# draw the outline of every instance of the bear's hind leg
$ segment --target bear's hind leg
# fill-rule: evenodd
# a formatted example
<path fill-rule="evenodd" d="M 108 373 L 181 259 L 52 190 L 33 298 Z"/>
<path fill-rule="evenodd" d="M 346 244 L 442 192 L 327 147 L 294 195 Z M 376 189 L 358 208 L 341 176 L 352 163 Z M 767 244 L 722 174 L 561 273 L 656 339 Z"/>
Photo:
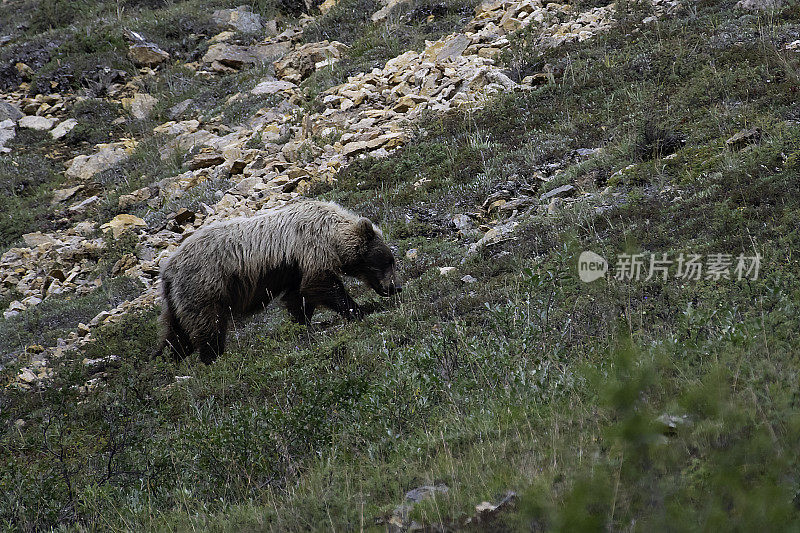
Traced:
<path fill-rule="evenodd" d="M 220 331 L 208 338 L 203 340 L 198 346 L 200 360 L 206 364 L 211 364 L 224 352 L 225 346 L 226 332 Z"/>
<path fill-rule="evenodd" d="M 164 340 L 163 347 L 169 351 L 176 362 L 184 359 L 194 351 L 194 346 L 186 334 L 175 333 L 174 331 L 170 331 Z"/>
<path fill-rule="evenodd" d="M 160 319 L 163 333 L 161 342 L 154 355 L 163 355 L 165 351 L 169 352 L 174 360 L 179 360 L 183 359 L 193 352 L 194 348 L 189 337 L 180 324 L 177 318 L 171 310 L 165 303 Z"/>
<path fill-rule="evenodd" d="M 224 352 L 225 347 L 228 319 L 223 310 L 210 307 L 212 308 L 206 308 L 192 314 L 191 318 L 186 321 L 192 324 L 192 329 L 190 335 L 192 344 L 199 351 L 200 359 L 203 363 L 210 364 L 220 355 Z"/>

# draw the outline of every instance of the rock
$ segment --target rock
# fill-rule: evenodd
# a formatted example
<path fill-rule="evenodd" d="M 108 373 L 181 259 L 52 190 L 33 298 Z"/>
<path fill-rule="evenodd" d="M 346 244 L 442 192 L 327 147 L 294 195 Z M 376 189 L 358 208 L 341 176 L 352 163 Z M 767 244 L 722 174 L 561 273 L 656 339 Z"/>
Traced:
<path fill-rule="evenodd" d="M 10 120 L 15 123 L 24 116 L 21 110 L 16 105 L 1 99 L 0 100 L 0 123 L 6 120 Z"/>
<path fill-rule="evenodd" d="M 465 283 L 469 284 L 477 282 L 477 279 L 472 276 L 468 274 L 461 278 L 461 281 Z"/>
<path fill-rule="evenodd" d="M 679 427 L 690 425 L 691 421 L 687 415 L 670 415 L 665 413 L 656 418 L 656 423 L 659 427 L 661 433 L 667 436 L 675 436 Z"/>
<path fill-rule="evenodd" d="M 21 312 L 26 310 L 26 306 L 20 302 L 14 299 L 3 314 L 4 318 L 8 318 L 19 315 Z"/>
<path fill-rule="evenodd" d="M 496 505 L 486 501 L 482 502 L 475 507 L 476 514 L 472 521 L 477 522 L 486 522 L 492 519 L 500 512 L 511 507 L 516 499 L 516 493 L 512 491 L 508 491 Z"/>
<path fill-rule="evenodd" d="M 410 249 L 406 252 L 405 257 L 410 260 L 416 260 L 419 254 L 417 249 L 415 248 L 411 248 L 413 249 Z"/>
<path fill-rule="evenodd" d="M 469 253 L 474 253 L 484 247 L 489 247 L 512 239 L 511 235 L 516 228 L 519 222 L 513 221 L 508 222 L 508 223 L 496 226 L 485 233 L 483 237 L 469 248 Z"/>
<path fill-rule="evenodd" d="M 393 107 L 393 111 L 400 113 L 405 113 L 410 110 L 415 108 L 418 104 L 429 101 L 427 97 L 416 95 L 406 95 L 399 98 L 397 104 Z"/>
<path fill-rule="evenodd" d="M 200 153 L 193 158 L 189 163 L 188 166 L 190 170 L 195 170 L 217 166 L 222 164 L 225 160 L 222 154 L 214 153 Z"/>
<path fill-rule="evenodd" d="M 33 373 L 31 369 L 27 368 L 22 368 L 18 376 L 18 379 L 24 382 L 31 384 L 35 383 L 37 380 L 36 374 Z"/>
<path fill-rule="evenodd" d="M 763 11 L 779 9 L 783 4 L 783 0 L 739 0 L 735 7 L 740 9 L 753 11 L 754 10 Z"/>
<path fill-rule="evenodd" d="M 100 196 L 94 195 L 80 202 L 69 207 L 68 210 L 72 213 L 76 213 L 76 214 L 85 212 L 88 208 L 96 203 L 100 201 Z"/>
<path fill-rule="evenodd" d="M 82 362 L 87 369 L 87 371 L 91 374 L 97 373 L 106 369 L 110 366 L 118 366 L 120 359 L 117 355 L 110 355 L 105 357 L 93 359 L 84 358 Z M 96 321 L 96 324 L 101 323 L 103 319 Z"/>
<path fill-rule="evenodd" d="M 456 271 L 456 267 L 447 266 L 445 267 L 439 267 L 440 273 L 440 275 L 445 276 L 447 276 Z"/>
<path fill-rule="evenodd" d="M 7 153 L 11 152 L 11 148 L 5 146 L 5 144 L 16 137 L 15 124 L 11 119 L 7 119 L 0 122 L 0 153 Z"/>
<path fill-rule="evenodd" d="M 498 207 L 500 211 L 510 212 L 517 211 L 524 209 L 532 205 L 538 201 L 535 198 L 526 196 L 515 198 L 503 203 L 504 204 Z"/>
<path fill-rule="evenodd" d="M 129 112 L 137 120 L 143 120 L 149 117 L 158 102 L 158 99 L 146 93 L 136 93 L 130 98 L 122 98 L 122 107 Z"/>
<path fill-rule="evenodd" d="M 338 61 L 344 51 L 349 50 L 348 46 L 336 41 L 325 41 L 309 43 L 299 47 L 274 63 L 276 75 L 280 78 L 293 82 L 298 83 L 315 71 L 323 63 L 331 60 Z"/>
<path fill-rule="evenodd" d="M 568 196 L 574 189 L 574 186 L 568 184 L 556 188 L 546 192 L 540 196 L 540 200 L 547 200 L 551 198 Z"/>
<path fill-rule="evenodd" d="M 281 91 L 288 91 L 297 87 L 297 85 L 289 81 L 277 80 L 268 80 L 260 83 L 250 91 L 252 95 L 268 95 L 277 93 Z"/>
<path fill-rule="evenodd" d="M 121 274 L 137 265 L 138 261 L 136 257 L 132 254 L 124 254 L 120 259 L 116 261 L 111 270 L 111 275 L 114 276 Z"/>
<path fill-rule="evenodd" d="M 23 62 L 18 62 L 14 65 L 16 69 L 22 78 L 28 80 L 32 79 L 35 74 L 35 72 L 30 66 Z"/>
<path fill-rule="evenodd" d="M 575 154 L 580 157 L 588 157 L 600 151 L 600 149 L 598 148 L 579 148 L 575 150 Z"/>
<path fill-rule="evenodd" d="M 194 99 L 187 99 L 178 103 L 171 107 L 168 111 L 169 117 L 176 118 L 183 114 L 194 102 Z"/>
<path fill-rule="evenodd" d="M 344 145 L 342 149 L 342 154 L 346 156 L 352 156 L 367 151 L 373 150 L 383 146 L 387 148 L 393 148 L 401 144 L 404 139 L 404 135 L 399 132 L 381 135 L 370 140 L 362 141 L 350 142 Z"/>
<path fill-rule="evenodd" d="M 71 118 L 60 123 L 54 128 L 50 132 L 52 137 L 57 140 L 67 135 L 78 123 L 77 119 Z"/>
<path fill-rule="evenodd" d="M 419 487 L 407 492 L 405 495 L 406 500 L 413 503 L 417 503 L 435 497 L 437 493 L 446 494 L 449 492 L 449 488 L 443 484 L 439 484 L 435 485 L 428 485 Z M 446 268 L 454 268 L 452 267 L 443 267 Z"/>
<path fill-rule="evenodd" d="M 381 9 L 377 11 L 370 17 L 373 22 L 378 22 L 388 17 L 389 15 L 396 7 L 409 1 L 410 0 L 389 0 Z"/>
<path fill-rule="evenodd" d="M 196 213 L 185 208 L 180 208 L 173 218 L 176 224 L 181 225 L 188 223 L 194 222 L 196 217 Z"/>
<path fill-rule="evenodd" d="M 365 151 L 377 148 L 382 145 L 379 137 L 368 141 L 363 141 L 351 142 L 344 145 L 342 149 L 342 154 L 346 156 L 353 156 Z"/>
<path fill-rule="evenodd" d="M 761 140 L 762 132 L 760 128 L 756 127 L 756 128 L 741 131 L 726 140 L 726 146 L 732 150 L 737 151 L 742 149 L 748 145 L 757 143 Z"/>
<path fill-rule="evenodd" d="M 81 322 L 82 323 L 79 323 L 76 329 L 76 332 L 79 337 L 83 337 L 87 336 L 90 332 L 90 327 L 85 324 Z"/>
<path fill-rule="evenodd" d="M 120 146 L 112 144 L 105 144 L 103 145 L 98 145 L 99 151 L 91 155 L 79 155 L 72 160 L 65 174 L 69 178 L 74 179 L 87 180 L 98 173 L 107 170 L 128 159 L 129 155 L 126 149 Z"/>
<path fill-rule="evenodd" d="M 57 119 L 44 117 L 40 116 L 30 115 L 29 116 L 25 116 L 19 119 L 18 126 L 22 128 L 27 128 L 35 130 L 44 131 L 51 129 L 58 121 Z"/>
<path fill-rule="evenodd" d="M 41 303 L 42 299 L 37 296 L 32 295 L 27 297 L 22 300 L 22 304 L 26 306 L 28 308 L 33 307 Z"/>
<path fill-rule="evenodd" d="M 338 0 L 325 0 L 325 1 L 321 3 L 318 7 L 322 15 L 324 15 L 338 3 Z"/>
<path fill-rule="evenodd" d="M 471 218 L 465 214 L 458 214 L 453 217 L 452 222 L 457 230 L 461 232 L 469 232 L 474 229 L 475 225 Z"/>
<path fill-rule="evenodd" d="M 557 213 L 563 204 L 563 199 L 559 197 L 553 197 L 550 201 L 547 207 L 547 215 L 553 215 Z"/>
<path fill-rule="evenodd" d="M 128 56 L 135 65 L 141 67 L 155 67 L 170 59 L 170 55 L 161 49 L 155 44 L 144 40 L 142 36 L 135 32 L 128 32 L 127 34 L 130 39 L 134 41 L 129 47 Z"/>
<path fill-rule="evenodd" d="M 438 42 L 425 50 L 425 55 L 429 58 L 439 62 L 456 57 L 461 55 L 466 48 L 471 44 L 471 39 L 463 34 L 457 34 L 452 37 Z"/>
<path fill-rule="evenodd" d="M 22 238 L 26 245 L 32 248 L 34 248 L 44 244 L 56 244 L 57 241 L 52 236 L 44 234 L 40 232 L 34 232 L 22 235 Z"/>
<path fill-rule="evenodd" d="M 248 66 L 266 62 L 283 55 L 290 49 L 290 43 L 274 43 L 258 45 L 250 47 L 223 43 L 218 43 L 212 45 L 203 57 L 202 62 L 211 64 L 212 69 L 220 71 L 224 71 L 225 67 L 233 69 L 239 69 Z"/>
<path fill-rule="evenodd" d="M 212 15 L 212 22 L 222 29 L 229 29 L 238 31 L 244 33 L 255 33 L 260 32 L 263 28 L 260 15 L 252 12 L 249 6 L 242 5 L 232 9 L 223 9 L 215 11 Z"/>
<path fill-rule="evenodd" d="M 125 195 L 121 195 L 118 200 L 118 207 L 124 209 L 132 205 L 146 201 L 152 197 L 152 190 L 148 187 L 144 187 Z"/>
<path fill-rule="evenodd" d="M 140 218 L 129 214 L 121 214 L 116 216 L 109 222 L 100 226 L 104 232 L 111 231 L 115 239 L 120 237 L 127 229 L 147 226 L 146 222 Z"/>

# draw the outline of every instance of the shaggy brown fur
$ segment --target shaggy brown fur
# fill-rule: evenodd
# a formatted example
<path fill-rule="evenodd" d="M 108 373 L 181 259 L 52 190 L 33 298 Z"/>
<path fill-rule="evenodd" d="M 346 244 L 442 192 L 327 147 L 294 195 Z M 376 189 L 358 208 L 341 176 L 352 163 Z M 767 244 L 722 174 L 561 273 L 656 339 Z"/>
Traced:
<path fill-rule="evenodd" d="M 228 322 L 232 318 L 257 312 L 279 296 L 293 319 L 302 324 L 308 324 L 317 306 L 325 306 L 350 319 L 362 318 L 364 312 L 346 292 L 340 276 L 346 275 L 360 278 L 382 296 L 389 296 L 401 290 L 395 274 L 395 260 L 379 229 L 367 220 L 331 202 L 299 201 L 254 217 L 237 218 L 204 227 L 186 239 L 162 266 L 162 341 L 159 352 L 169 347 L 177 357 L 183 358 L 197 349 L 203 362 L 210 363 L 224 350 Z"/>

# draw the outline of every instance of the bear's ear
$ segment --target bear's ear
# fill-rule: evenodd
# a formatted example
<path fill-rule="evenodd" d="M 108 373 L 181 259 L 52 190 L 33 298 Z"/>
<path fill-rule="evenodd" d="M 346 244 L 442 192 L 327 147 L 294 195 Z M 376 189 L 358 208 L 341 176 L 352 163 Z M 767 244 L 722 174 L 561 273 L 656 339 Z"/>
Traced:
<path fill-rule="evenodd" d="M 362 217 L 357 223 L 356 229 L 358 234 L 363 240 L 365 242 L 371 241 L 375 235 L 375 231 L 373 225 L 369 219 Z"/>

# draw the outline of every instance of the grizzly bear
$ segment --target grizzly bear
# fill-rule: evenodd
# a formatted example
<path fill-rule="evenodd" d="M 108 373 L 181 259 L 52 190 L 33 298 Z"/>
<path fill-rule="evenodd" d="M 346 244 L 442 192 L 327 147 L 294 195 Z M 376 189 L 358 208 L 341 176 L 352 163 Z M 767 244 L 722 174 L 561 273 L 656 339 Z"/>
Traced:
<path fill-rule="evenodd" d="M 209 364 L 224 351 L 227 328 L 231 318 L 253 314 L 275 299 L 280 298 L 292 318 L 301 324 L 308 324 L 316 308 L 324 305 L 348 319 L 361 319 L 365 313 L 346 291 L 340 276 L 345 275 L 360 279 L 381 296 L 390 296 L 402 290 L 395 274 L 395 258 L 384 241 L 382 231 L 366 218 L 361 217 L 332 202 L 305 200 L 291 203 L 252 217 L 241 217 L 211 224 L 189 236 L 161 266 L 162 311 L 161 319 L 162 337 L 158 353 L 170 348 L 176 358 L 184 358 L 197 349 L 202 362 Z"/>

